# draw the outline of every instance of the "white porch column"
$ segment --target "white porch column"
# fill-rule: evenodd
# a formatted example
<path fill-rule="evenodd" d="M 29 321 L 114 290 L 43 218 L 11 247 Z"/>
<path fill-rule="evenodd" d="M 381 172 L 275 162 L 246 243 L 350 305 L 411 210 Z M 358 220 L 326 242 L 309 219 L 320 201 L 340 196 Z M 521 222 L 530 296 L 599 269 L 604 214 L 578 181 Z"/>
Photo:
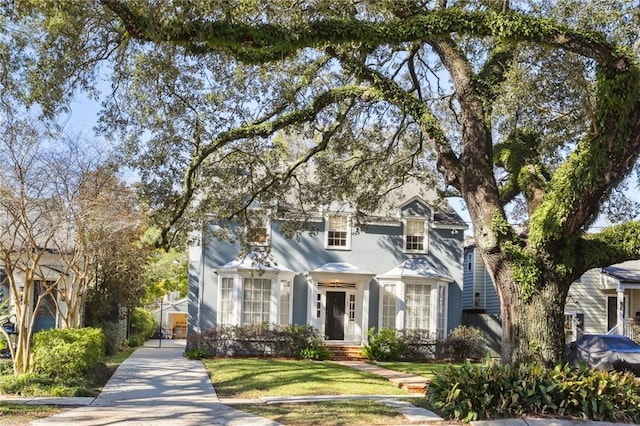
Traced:
<path fill-rule="evenodd" d="M 617 293 L 617 326 L 619 334 L 624 334 L 624 328 L 623 324 L 624 318 L 624 289 L 620 289 L 618 286 Z"/>
<path fill-rule="evenodd" d="M 316 312 L 317 290 L 317 286 L 314 282 L 312 277 L 308 276 L 307 279 L 307 325 L 314 327 L 320 331 L 320 328 L 316 316 Z"/>
<path fill-rule="evenodd" d="M 362 308 L 362 313 L 361 336 L 361 344 L 364 345 L 368 344 L 369 306 L 370 280 L 365 282 L 363 287 Z"/>

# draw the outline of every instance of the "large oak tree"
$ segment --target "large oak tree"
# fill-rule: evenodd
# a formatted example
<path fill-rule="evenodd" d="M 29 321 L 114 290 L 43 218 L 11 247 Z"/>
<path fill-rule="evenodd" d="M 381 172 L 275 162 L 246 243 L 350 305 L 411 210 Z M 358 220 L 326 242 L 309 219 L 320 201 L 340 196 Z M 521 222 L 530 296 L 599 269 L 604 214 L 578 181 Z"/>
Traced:
<path fill-rule="evenodd" d="M 586 232 L 602 210 L 608 207 L 636 163 L 640 152 L 640 74 L 637 62 L 637 12 L 628 1 L 608 1 L 599 9 L 576 2 L 438 1 L 187 1 L 104 0 L 88 6 L 69 1 L 21 11 L 47 35 L 41 45 L 40 76 L 30 94 L 51 112 L 66 97 L 60 75 L 83 74 L 80 84 L 88 84 L 95 63 L 112 58 L 113 97 L 106 101 L 101 130 L 124 138 L 128 156 L 137 160 L 148 200 L 168 244 L 185 219 L 201 210 L 227 216 L 243 212 L 256 197 L 279 199 L 296 187 L 301 207 L 337 196 L 351 199 L 362 212 L 371 211 L 386 190 L 408 179 L 420 179 L 426 188 L 439 187 L 444 194 L 456 193 L 463 197 L 473 222 L 476 244 L 498 289 L 502 305 L 503 336 L 502 357 L 504 362 L 537 360 L 551 365 L 564 357 L 563 309 L 570 284 L 588 269 L 640 257 L 640 224 L 631 220 L 593 233 Z M 311 161 L 317 174 L 314 183 L 306 181 L 304 164 Z M 510 225 L 509 213 L 520 217 L 524 230 Z M 304 217 L 304 208 L 294 211 Z"/>

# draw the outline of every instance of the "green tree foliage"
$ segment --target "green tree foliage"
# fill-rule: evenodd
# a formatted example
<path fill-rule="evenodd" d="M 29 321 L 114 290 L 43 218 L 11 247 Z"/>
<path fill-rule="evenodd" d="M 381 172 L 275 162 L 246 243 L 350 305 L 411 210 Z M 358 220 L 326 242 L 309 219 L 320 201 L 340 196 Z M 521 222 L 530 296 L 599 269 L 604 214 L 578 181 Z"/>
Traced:
<path fill-rule="evenodd" d="M 180 298 L 186 297 L 188 286 L 188 260 L 185 252 L 171 248 L 170 250 L 166 251 L 159 249 L 151 253 L 144 267 L 143 276 L 144 287 L 145 291 L 143 299 L 148 303 L 156 302 L 158 298 L 173 292 L 177 292 Z"/>
<path fill-rule="evenodd" d="M 138 346 L 144 343 L 144 341 L 150 338 L 154 330 L 156 325 L 150 312 L 140 307 L 135 307 L 130 314 L 130 329 L 129 342 L 130 346 Z"/>
<path fill-rule="evenodd" d="M 640 73 L 638 69 L 638 11 L 628 0 L 588 3 L 577 1 L 377 1 L 210 1 L 184 0 L 168 2 L 106 0 L 84 7 L 71 0 L 56 2 L 17 1 L 17 24 L 34 29 L 9 38 L 8 46 L 29 42 L 34 68 L 21 68 L 29 77 L 25 98 L 43 105 L 44 113 L 54 113 L 74 87 L 91 87 L 98 61 L 110 59 L 113 92 L 106 99 L 99 130 L 124 142 L 124 156 L 139 167 L 143 194 L 165 246 L 186 233 L 190 222 L 209 217 L 242 219 L 253 201 L 287 201 L 288 213 L 304 220 L 308 205 L 325 203 L 331 198 L 349 200 L 364 214 L 385 202 L 384 193 L 410 179 L 419 180 L 426 189 L 438 188 L 443 195 L 458 194 L 464 198 L 474 225 L 476 244 L 498 288 L 503 308 L 503 361 L 539 360 L 551 365 L 563 357 L 563 308 L 570 283 L 588 269 L 640 256 L 640 240 L 627 237 L 636 235 L 640 225 L 633 221 L 595 235 L 585 233 L 601 212 L 621 200 L 618 192 L 637 163 L 640 146 Z M 517 232 L 509 223 L 508 211 L 517 213 L 527 232 Z M 308 182 L 309 168 L 313 168 L 315 180 Z M 621 209 L 609 209 L 621 219 Z"/>

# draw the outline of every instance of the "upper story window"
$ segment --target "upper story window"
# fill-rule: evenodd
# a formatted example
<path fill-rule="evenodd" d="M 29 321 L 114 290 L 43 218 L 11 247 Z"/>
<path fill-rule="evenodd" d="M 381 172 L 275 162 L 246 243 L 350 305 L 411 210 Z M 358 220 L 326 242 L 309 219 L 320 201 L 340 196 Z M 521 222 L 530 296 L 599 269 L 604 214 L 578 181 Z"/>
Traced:
<path fill-rule="evenodd" d="M 404 250 L 407 252 L 422 253 L 426 252 L 427 246 L 427 233 L 426 220 L 422 219 L 408 219 L 404 221 Z"/>
<path fill-rule="evenodd" d="M 254 245 L 260 245 L 265 246 L 269 244 L 270 240 L 270 223 L 268 219 L 267 212 L 264 210 L 255 210 L 247 219 L 247 238 L 248 242 Z"/>
<path fill-rule="evenodd" d="M 327 248 L 342 249 L 350 249 L 351 240 L 350 218 L 346 215 L 329 215 L 327 219 L 327 226 L 326 239 L 325 243 Z"/>

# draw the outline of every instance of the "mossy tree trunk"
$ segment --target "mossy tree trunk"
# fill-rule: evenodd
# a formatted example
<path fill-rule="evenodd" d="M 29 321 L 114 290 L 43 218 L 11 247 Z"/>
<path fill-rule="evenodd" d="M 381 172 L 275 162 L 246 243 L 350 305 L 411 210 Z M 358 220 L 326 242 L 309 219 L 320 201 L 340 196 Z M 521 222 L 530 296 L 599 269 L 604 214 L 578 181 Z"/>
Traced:
<path fill-rule="evenodd" d="M 514 278 L 512 269 L 514 265 L 508 261 L 494 263 L 495 256 L 488 255 L 486 264 L 493 277 L 501 302 L 502 338 L 501 359 L 504 364 L 516 360 L 520 362 L 539 362 L 548 366 L 552 366 L 564 360 L 565 337 L 564 332 L 564 308 L 569 288 L 569 284 L 558 279 L 548 278 L 532 293 Z"/>

